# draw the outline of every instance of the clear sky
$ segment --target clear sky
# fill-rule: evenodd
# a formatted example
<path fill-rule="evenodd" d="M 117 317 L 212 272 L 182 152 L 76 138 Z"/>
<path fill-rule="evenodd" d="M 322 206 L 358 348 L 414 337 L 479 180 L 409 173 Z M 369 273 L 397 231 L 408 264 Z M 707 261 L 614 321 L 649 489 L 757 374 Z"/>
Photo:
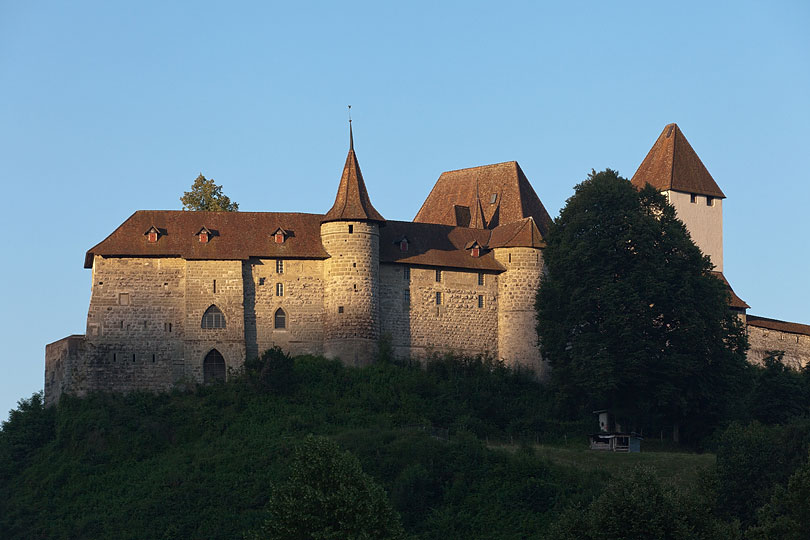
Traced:
<path fill-rule="evenodd" d="M 352 104 L 355 146 L 373 204 L 388 219 L 411 220 L 442 171 L 517 159 L 553 217 L 591 169 L 615 168 L 629 179 L 666 124 L 676 121 L 724 192 L 725 275 L 754 314 L 810 324 L 810 223 L 807 160 L 810 153 L 810 5 L 807 1 L 651 2 L 218 2 L 19 2 L 0 0 L 0 181 L 7 200 L 2 216 L 3 252 L 0 277 L 6 301 L 0 313 L 4 353 L 0 357 L 0 420 L 21 399 L 43 388 L 44 346 L 67 335 L 84 333 L 90 288 L 90 270 L 83 269 L 84 254 L 137 209 L 181 209 L 179 198 L 200 172 L 215 179 L 243 211 L 326 212 L 333 202 L 348 145 L 346 104 Z"/>

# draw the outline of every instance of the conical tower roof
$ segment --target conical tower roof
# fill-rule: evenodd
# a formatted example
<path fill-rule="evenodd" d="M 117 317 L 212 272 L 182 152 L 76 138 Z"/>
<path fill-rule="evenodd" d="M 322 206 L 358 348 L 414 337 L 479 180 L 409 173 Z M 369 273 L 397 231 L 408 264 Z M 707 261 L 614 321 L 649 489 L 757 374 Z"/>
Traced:
<path fill-rule="evenodd" d="M 322 222 L 339 221 L 373 221 L 384 222 L 385 220 L 373 206 L 370 201 L 360 168 L 353 146 L 353 136 L 350 124 L 350 146 L 344 167 L 335 201 L 332 208 L 325 215 Z"/>
<path fill-rule="evenodd" d="M 666 126 L 630 181 L 640 189 L 648 183 L 661 192 L 671 190 L 722 198 L 726 197 L 710 174 L 675 122 Z"/>

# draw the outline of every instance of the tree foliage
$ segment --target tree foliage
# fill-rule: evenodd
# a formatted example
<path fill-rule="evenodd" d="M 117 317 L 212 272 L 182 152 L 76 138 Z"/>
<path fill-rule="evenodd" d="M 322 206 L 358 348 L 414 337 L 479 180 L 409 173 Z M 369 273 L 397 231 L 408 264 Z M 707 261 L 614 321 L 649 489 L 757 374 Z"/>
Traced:
<path fill-rule="evenodd" d="M 399 516 L 391 505 L 384 490 L 368 475 L 364 473 L 357 458 L 348 452 L 342 451 L 335 442 L 327 438 L 309 435 L 294 454 L 290 477 L 275 489 L 268 505 L 270 516 L 263 529 L 256 537 L 281 540 L 305 538 L 321 540 L 350 538 L 359 539 L 396 539 L 405 538 Z"/>
<path fill-rule="evenodd" d="M 575 190 L 551 228 L 548 245 L 544 255 L 547 270 L 537 296 L 538 332 L 543 353 L 552 368 L 552 380 L 564 405 L 570 409 L 610 408 L 631 427 L 686 424 L 693 439 L 704 434 L 718 420 L 730 396 L 743 376 L 747 343 L 742 325 L 727 307 L 728 292 L 722 282 L 710 274 L 711 261 L 696 247 L 664 196 L 649 186 L 640 191 L 609 168 L 601 173 L 592 172 Z"/>
<path fill-rule="evenodd" d="M 196 179 L 193 184 L 190 191 L 184 193 L 180 200 L 183 204 L 183 210 L 200 211 L 213 211 L 217 212 L 222 211 L 238 211 L 238 204 L 230 200 L 227 196 L 222 193 L 222 186 L 215 184 L 213 179 L 207 179 L 201 173 Z"/>

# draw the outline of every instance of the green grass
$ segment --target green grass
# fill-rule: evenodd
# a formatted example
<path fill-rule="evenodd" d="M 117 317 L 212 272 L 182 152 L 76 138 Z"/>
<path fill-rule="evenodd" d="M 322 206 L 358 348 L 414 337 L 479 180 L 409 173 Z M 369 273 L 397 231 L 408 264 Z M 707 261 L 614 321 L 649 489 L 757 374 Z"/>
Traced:
<path fill-rule="evenodd" d="M 540 444 L 533 444 L 532 448 L 536 456 L 557 465 L 574 468 L 586 472 L 604 472 L 614 477 L 625 475 L 635 466 L 640 465 L 652 468 L 663 483 L 682 489 L 688 489 L 697 483 L 705 470 L 713 466 L 715 462 L 715 455 L 708 453 L 696 453 L 665 451 L 644 451 L 644 442 L 640 453 L 621 453 L 591 450 L 584 442 L 580 444 L 570 443 L 565 446 L 556 446 Z M 513 451 L 518 449 L 518 445 L 498 444 L 490 444 L 489 448 Z"/>

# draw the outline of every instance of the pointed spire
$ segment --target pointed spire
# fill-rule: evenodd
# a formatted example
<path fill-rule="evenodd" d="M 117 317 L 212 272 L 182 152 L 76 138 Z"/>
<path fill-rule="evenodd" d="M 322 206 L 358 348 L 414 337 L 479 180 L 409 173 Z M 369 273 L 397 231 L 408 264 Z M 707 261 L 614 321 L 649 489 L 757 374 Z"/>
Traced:
<path fill-rule="evenodd" d="M 666 126 L 630 181 L 640 189 L 648 183 L 661 192 L 671 190 L 722 198 L 726 197 L 712 177 L 677 125 L 673 123 Z"/>
<path fill-rule="evenodd" d="M 321 222 L 340 221 L 373 221 L 384 222 L 385 220 L 373 206 L 370 201 L 353 145 L 353 134 L 350 118 L 350 146 L 344 167 L 335 201 L 332 208 L 326 214 Z"/>

